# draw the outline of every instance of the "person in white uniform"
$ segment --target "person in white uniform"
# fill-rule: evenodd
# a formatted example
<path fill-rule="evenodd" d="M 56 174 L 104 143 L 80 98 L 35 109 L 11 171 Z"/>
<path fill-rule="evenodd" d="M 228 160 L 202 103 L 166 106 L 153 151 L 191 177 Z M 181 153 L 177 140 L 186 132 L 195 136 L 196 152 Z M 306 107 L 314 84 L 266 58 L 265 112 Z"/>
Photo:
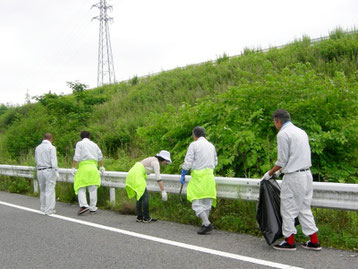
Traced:
<path fill-rule="evenodd" d="M 73 164 L 72 173 L 74 176 L 74 188 L 75 192 L 78 196 L 78 200 L 80 208 L 77 215 L 80 215 L 88 211 L 94 214 L 97 210 L 97 189 L 101 183 L 100 175 L 101 172 L 102 176 L 106 169 L 103 166 L 103 156 L 101 151 L 97 144 L 90 140 L 90 133 L 87 131 L 82 131 L 79 135 L 83 139 L 76 144 L 75 153 L 73 159 Z M 86 189 L 88 189 L 90 201 L 90 203 L 88 206 L 86 195 Z M 79 167 L 78 172 L 76 171 L 77 163 Z M 100 169 L 100 173 L 99 172 L 97 168 L 99 163 Z"/>
<path fill-rule="evenodd" d="M 274 173 L 284 173 L 281 189 L 281 198 L 282 232 L 285 239 L 280 244 L 272 246 L 276 250 L 296 250 L 296 245 L 294 236 L 297 232 L 295 225 L 295 218 L 298 217 L 303 233 L 311 238 L 302 246 L 307 249 L 322 250 L 317 235 L 318 230 L 311 209 L 311 202 L 313 194 L 313 178 L 310 169 L 311 165 L 311 153 L 308 136 L 305 131 L 297 127 L 291 123 L 289 114 L 286 110 L 278 109 L 273 113 L 273 117 L 275 126 L 279 131 L 277 137 L 277 160 L 273 168 L 264 175 L 263 179 L 270 179 Z"/>
<path fill-rule="evenodd" d="M 55 204 L 56 200 L 55 193 L 56 179 L 59 178 L 57 158 L 56 152 L 56 148 L 52 145 L 53 139 L 52 135 L 50 133 L 46 133 L 43 138 L 42 143 L 36 147 L 35 152 L 35 158 L 37 173 L 37 178 L 39 183 L 40 193 L 40 209 L 44 214 L 49 215 L 56 213 L 55 208 Z"/>
<path fill-rule="evenodd" d="M 185 184 L 185 176 L 189 169 L 191 169 L 191 179 L 189 182 L 187 189 L 187 198 L 192 204 L 192 208 L 195 212 L 197 217 L 200 217 L 202 221 L 202 225 L 197 234 L 205 234 L 213 230 L 213 226 L 209 220 L 209 216 L 212 206 L 216 206 L 216 186 L 213 171 L 218 162 L 215 146 L 206 139 L 205 128 L 198 126 L 194 128 L 192 133 L 194 141 L 190 144 L 183 163 L 181 176 L 180 180 L 181 184 Z"/>

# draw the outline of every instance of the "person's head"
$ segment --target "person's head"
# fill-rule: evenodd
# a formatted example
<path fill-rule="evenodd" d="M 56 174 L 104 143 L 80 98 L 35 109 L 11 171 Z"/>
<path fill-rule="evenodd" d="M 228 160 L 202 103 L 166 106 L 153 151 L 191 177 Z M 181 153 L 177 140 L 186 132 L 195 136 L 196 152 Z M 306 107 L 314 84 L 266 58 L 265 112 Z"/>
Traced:
<path fill-rule="evenodd" d="M 81 139 L 87 138 L 90 139 L 90 132 L 86 131 L 82 131 L 80 134 Z"/>
<path fill-rule="evenodd" d="M 287 110 L 279 109 L 277 109 L 273 114 L 272 116 L 274 121 L 274 123 L 277 129 L 280 130 L 283 125 L 284 124 L 289 121 L 290 121 L 290 115 Z"/>
<path fill-rule="evenodd" d="M 170 152 L 169 152 L 165 150 L 162 150 L 157 154 L 155 156 L 158 160 L 161 165 L 170 164 L 172 163 L 170 155 Z"/>
<path fill-rule="evenodd" d="M 43 138 L 43 140 L 47 140 L 51 142 L 53 142 L 53 138 L 51 134 L 50 133 L 46 133 Z"/>
<path fill-rule="evenodd" d="M 205 131 L 205 129 L 203 127 L 199 126 L 196 127 L 195 126 L 192 132 L 194 137 L 194 140 L 196 140 L 201 137 L 205 137 L 206 136 Z"/>

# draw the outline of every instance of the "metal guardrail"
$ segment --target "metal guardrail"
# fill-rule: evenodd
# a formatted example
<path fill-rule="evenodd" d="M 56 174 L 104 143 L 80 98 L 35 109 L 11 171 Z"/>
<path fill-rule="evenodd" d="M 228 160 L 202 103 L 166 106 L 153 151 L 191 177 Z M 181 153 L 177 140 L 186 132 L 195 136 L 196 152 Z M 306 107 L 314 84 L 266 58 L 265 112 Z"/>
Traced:
<path fill-rule="evenodd" d="M 312 207 L 350 210 L 358 210 L 358 184 L 327 183 L 317 182 L 313 182 L 314 193 L 312 203 Z M 215 177 L 217 185 L 217 194 L 219 198 L 240 199 L 250 201 L 258 201 L 259 191 L 260 179 L 239 178 Z M 110 198 L 111 202 L 115 202 L 115 188 L 125 188 L 125 179 L 128 172 L 122 172 L 106 171 L 101 178 L 101 186 L 110 187 Z M 38 192 L 38 184 L 35 175 L 36 171 L 35 167 L 7 165 L 0 165 L 0 175 L 30 178 L 33 179 L 34 187 L 34 192 Z M 170 193 L 178 194 L 181 185 L 179 180 L 181 175 L 162 174 L 161 177 L 167 192 Z M 60 177 L 57 182 L 66 182 L 73 183 L 73 177 L 71 173 L 71 169 L 67 169 L 59 168 Z M 147 181 L 147 190 L 154 192 L 160 192 L 154 175 L 149 175 Z M 185 184 L 182 193 L 185 194 L 187 184 Z M 190 176 L 186 176 L 186 181 L 190 181 Z M 281 185 L 281 179 L 277 182 Z"/>

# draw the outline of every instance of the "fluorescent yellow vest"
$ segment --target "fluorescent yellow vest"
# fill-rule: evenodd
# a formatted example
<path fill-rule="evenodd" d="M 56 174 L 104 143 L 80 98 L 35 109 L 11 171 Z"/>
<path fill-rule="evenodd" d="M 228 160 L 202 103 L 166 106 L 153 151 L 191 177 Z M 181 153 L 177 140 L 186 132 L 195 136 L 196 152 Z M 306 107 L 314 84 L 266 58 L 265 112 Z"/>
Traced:
<path fill-rule="evenodd" d="M 187 189 L 187 199 L 191 202 L 194 200 L 208 198 L 212 198 L 213 200 L 213 205 L 215 208 L 216 204 L 216 185 L 213 172 L 213 169 L 207 168 L 206 169 L 196 170 L 192 170 L 191 174 L 191 178 L 188 184 Z"/>
<path fill-rule="evenodd" d="M 74 178 L 74 186 L 75 194 L 77 195 L 80 188 L 89 186 L 96 185 L 100 188 L 101 181 L 98 169 L 97 168 L 97 161 L 93 160 L 87 160 L 85 161 L 81 161 L 79 164 L 79 168 Z"/>
<path fill-rule="evenodd" d="M 145 168 L 142 163 L 138 162 L 129 170 L 129 171 L 126 178 L 126 189 L 128 196 L 131 200 L 135 195 L 137 200 L 139 200 L 142 196 L 144 192 L 146 187 L 146 183 L 147 175 L 145 169 Z"/>

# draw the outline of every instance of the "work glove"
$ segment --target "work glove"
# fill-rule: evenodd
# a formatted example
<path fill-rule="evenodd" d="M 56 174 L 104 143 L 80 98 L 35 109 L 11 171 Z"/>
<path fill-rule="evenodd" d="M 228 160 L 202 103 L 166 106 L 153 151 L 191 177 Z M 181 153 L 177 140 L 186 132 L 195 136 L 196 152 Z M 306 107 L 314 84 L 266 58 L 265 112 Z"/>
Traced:
<path fill-rule="evenodd" d="M 105 169 L 102 165 L 99 170 L 100 170 L 101 175 L 103 175 L 105 171 Z"/>
<path fill-rule="evenodd" d="M 185 176 L 188 171 L 189 170 L 186 170 L 182 169 L 180 180 L 181 184 L 185 184 Z"/>
<path fill-rule="evenodd" d="M 55 173 L 57 181 L 60 177 L 59 172 L 57 171 Z"/>
<path fill-rule="evenodd" d="M 273 175 L 274 178 L 279 178 L 279 177 L 281 174 L 281 170 L 277 170 Z"/>
<path fill-rule="evenodd" d="M 72 167 L 71 173 L 74 177 L 77 172 L 77 169 L 74 167 Z"/>
<path fill-rule="evenodd" d="M 269 171 L 265 173 L 262 179 L 263 180 L 269 180 L 272 176 L 269 175 Z"/>
<path fill-rule="evenodd" d="M 161 193 L 162 197 L 162 201 L 167 201 L 168 199 L 168 197 L 166 191 L 162 191 Z"/>

